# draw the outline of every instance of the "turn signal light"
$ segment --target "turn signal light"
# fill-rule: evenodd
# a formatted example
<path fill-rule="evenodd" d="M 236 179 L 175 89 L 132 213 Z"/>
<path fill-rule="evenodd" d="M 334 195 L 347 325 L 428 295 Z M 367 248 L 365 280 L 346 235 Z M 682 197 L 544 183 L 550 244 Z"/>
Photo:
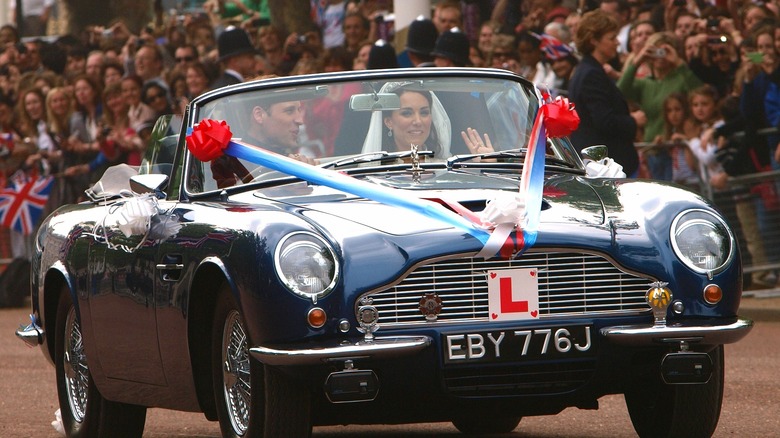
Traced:
<path fill-rule="evenodd" d="M 310 326 L 314 328 L 320 328 L 324 326 L 326 322 L 327 318 L 326 312 L 320 308 L 314 308 L 309 311 L 307 316 L 307 320 Z"/>
<path fill-rule="evenodd" d="M 720 302 L 723 296 L 722 289 L 717 285 L 711 284 L 706 286 L 703 292 L 703 296 L 705 301 L 710 304 L 716 304 Z"/>

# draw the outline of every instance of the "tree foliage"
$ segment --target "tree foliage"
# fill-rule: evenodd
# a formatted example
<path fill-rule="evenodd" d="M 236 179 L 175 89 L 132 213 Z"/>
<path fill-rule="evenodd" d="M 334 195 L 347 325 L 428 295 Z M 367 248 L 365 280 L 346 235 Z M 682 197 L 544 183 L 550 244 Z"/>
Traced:
<path fill-rule="evenodd" d="M 137 32 L 152 20 L 152 8 L 154 0 L 64 0 L 68 10 L 68 32 L 76 34 L 80 33 L 86 26 L 95 25 L 107 26 L 117 19 L 122 19 L 131 31 Z"/>
<path fill-rule="evenodd" d="M 311 19 L 310 12 L 311 9 L 309 0 L 268 0 L 269 8 L 271 12 L 271 21 L 278 26 L 287 32 L 298 32 L 300 33 L 311 30 L 315 27 Z"/>
<path fill-rule="evenodd" d="M 160 0 L 65 0 L 69 17 L 69 32 L 77 34 L 87 26 L 94 25 L 108 25 L 118 19 L 122 19 L 131 31 L 137 32 L 146 25 L 151 22 L 155 8 L 159 8 Z M 314 29 L 310 14 L 310 0 L 268 0 L 272 22 L 287 32 L 304 32 Z"/>

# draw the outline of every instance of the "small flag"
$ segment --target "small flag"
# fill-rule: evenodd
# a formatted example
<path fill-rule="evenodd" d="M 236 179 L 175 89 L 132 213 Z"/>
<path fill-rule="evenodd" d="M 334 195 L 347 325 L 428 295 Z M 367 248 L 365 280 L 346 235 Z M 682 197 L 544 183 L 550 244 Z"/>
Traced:
<path fill-rule="evenodd" d="M 534 36 L 540 40 L 540 49 L 551 62 L 565 58 L 573 53 L 573 49 L 556 38 L 547 34 L 534 34 Z"/>
<path fill-rule="evenodd" d="M 43 211 L 53 185 L 54 180 L 53 176 L 34 178 L 12 178 L 12 186 L 4 189 L 0 190 L 0 225 L 20 232 L 25 235 L 29 235 L 33 230 Z"/>

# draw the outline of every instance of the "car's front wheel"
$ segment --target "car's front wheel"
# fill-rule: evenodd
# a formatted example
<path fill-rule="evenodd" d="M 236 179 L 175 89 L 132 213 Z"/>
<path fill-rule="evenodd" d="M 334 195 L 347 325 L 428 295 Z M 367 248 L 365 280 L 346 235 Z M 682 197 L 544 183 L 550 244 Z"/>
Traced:
<path fill-rule="evenodd" d="M 103 398 L 91 377 L 78 314 L 67 289 L 62 288 L 56 320 L 55 349 L 55 360 L 58 397 L 63 426 L 68 437 L 95 437 L 100 436 L 123 437 L 142 437 L 146 415 L 146 407 L 109 401 Z"/>
<path fill-rule="evenodd" d="M 216 304 L 214 323 L 212 330 L 212 365 L 214 389 L 221 432 L 224 437 L 307 437 L 311 435 L 310 398 L 308 390 L 295 383 L 280 371 L 251 359 L 249 353 L 250 346 L 243 318 L 233 300 L 229 288 L 224 284 Z"/>
<path fill-rule="evenodd" d="M 724 346 L 719 346 L 709 353 L 713 363 L 713 374 L 706 384 L 686 384 L 670 385 L 663 382 L 659 372 L 634 380 L 624 395 L 629 414 L 637 434 L 641 437 L 665 437 L 708 438 L 713 434 L 717 426 L 721 409 L 724 381 Z"/>

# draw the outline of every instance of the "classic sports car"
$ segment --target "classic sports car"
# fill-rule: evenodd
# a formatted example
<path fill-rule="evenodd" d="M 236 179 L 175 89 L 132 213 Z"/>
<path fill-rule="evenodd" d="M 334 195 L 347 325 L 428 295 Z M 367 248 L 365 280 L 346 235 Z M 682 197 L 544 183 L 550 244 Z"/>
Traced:
<path fill-rule="evenodd" d="M 570 406 L 596 410 L 601 395 L 623 393 L 634 426 L 640 436 L 711 436 L 719 419 L 724 381 L 724 346 L 748 334 L 753 322 L 737 317 L 743 281 L 736 238 L 719 212 L 702 196 L 665 183 L 599 176 L 621 172 L 598 145 L 578 153 L 563 135 L 574 114 L 564 99 L 552 101 L 525 79 L 504 71 L 484 69 L 401 69 L 265 79 L 215 90 L 193 100 L 182 117 L 158 120 L 140 170 L 114 167 L 88 193 L 92 201 L 62 207 L 45 220 L 38 233 L 32 269 L 32 322 L 16 334 L 41 349 L 55 368 L 64 427 L 73 436 L 141 436 L 147 406 L 198 412 L 219 422 L 223 436 L 307 437 L 315 425 L 451 421 L 464 433 L 487 434 L 514 430 L 523 416 L 555 414 Z"/>

